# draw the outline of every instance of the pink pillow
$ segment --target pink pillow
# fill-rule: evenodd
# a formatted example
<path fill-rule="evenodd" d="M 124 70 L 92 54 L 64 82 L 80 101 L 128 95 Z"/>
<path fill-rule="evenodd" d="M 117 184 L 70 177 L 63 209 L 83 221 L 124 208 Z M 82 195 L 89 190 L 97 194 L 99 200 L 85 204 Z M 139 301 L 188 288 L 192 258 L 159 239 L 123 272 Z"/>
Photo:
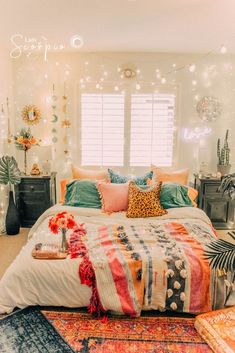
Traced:
<path fill-rule="evenodd" d="M 108 183 L 102 182 L 98 182 L 97 184 L 97 188 L 99 192 L 101 198 L 102 204 L 102 210 L 106 213 L 125 211 L 128 209 L 128 196 L 129 182 L 120 184 Z"/>

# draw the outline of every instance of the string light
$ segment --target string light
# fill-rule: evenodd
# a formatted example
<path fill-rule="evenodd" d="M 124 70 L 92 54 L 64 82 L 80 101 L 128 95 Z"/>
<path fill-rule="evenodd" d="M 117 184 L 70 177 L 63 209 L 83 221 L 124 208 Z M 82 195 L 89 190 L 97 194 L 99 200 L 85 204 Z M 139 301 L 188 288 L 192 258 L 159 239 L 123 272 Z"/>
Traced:
<path fill-rule="evenodd" d="M 192 83 L 193 86 L 197 85 L 197 81 L 195 80 L 193 80 Z"/>
<path fill-rule="evenodd" d="M 164 77 L 161 78 L 161 83 L 164 84 L 166 83 L 166 78 Z"/>
<path fill-rule="evenodd" d="M 100 84 L 98 83 L 96 83 L 96 88 L 99 89 L 100 88 Z"/>
<path fill-rule="evenodd" d="M 118 85 L 115 85 L 114 89 L 115 91 L 119 91 L 119 89 Z"/>
<path fill-rule="evenodd" d="M 192 73 L 195 72 L 196 68 L 196 65 L 195 64 L 191 64 L 189 67 L 189 71 Z"/>
<path fill-rule="evenodd" d="M 221 45 L 220 51 L 222 55 L 223 54 L 227 53 L 227 47 L 225 45 Z"/>
<path fill-rule="evenodd" d="M 136 90 L 140 90 L 141 88 L 141 86 L 139 82 L 137 82 L 136 85 Z"/>

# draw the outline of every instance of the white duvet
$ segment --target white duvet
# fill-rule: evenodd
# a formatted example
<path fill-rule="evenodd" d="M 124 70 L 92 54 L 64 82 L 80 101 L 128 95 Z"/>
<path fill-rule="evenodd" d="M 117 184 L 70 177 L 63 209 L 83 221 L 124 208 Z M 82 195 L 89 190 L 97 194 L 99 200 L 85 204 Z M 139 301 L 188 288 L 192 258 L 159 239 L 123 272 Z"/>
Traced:
<path fill-rule="evenodd" d="M 30 255 L 35 244 L 39 242 L 45 243 L 60 242 L 60 235 L 51 234 L 48 228 L 48 219 L 53 215 L 62 210 L 72 213 L 76 216 L 76 221 L 81 223 L 102 225 L 115 224 L 132 224 L 157 223 L 168 222 L 172 220 L 186 220 L 189 222 L 197 222 L 210 224 L 210 220 L 202 210 L 190 207 L 182 208 L 169 209 L 167 214 L 161 217 L 140 219 L 133 219 L 127 218 L 125 212 L 115 213 L 111 215 L 107 215 L 96 209 L 77 208 L 67 206 L 55 205 L 46 211 L 38 220 L 30 231 L 28 241 L 14 261 L 7 270 L 0 282 L 0 313 L 10 313 L 15 307 L 22 308 L 32 305 L 51 306 L 78 307 L 83 307 L 89 304 L 91 293 L 90 289 L 85 285 L 81 285 L 78 273 L 78 268 L 81 260 L 68 258 L 65 260 L 36 260 Z"/>

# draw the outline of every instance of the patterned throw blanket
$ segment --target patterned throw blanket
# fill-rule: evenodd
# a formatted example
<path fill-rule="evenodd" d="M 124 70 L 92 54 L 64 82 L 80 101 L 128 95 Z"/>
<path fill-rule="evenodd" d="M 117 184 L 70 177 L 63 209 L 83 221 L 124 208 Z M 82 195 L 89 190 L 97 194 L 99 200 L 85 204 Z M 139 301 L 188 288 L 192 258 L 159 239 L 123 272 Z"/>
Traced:
<path fill-rule="evenodd" d="M 204 256 L 204 246 L 215 238 L 212 229 L 201 222 L 195 223 L 186 223 L 168 222 L 157 225 L 152 223 L 142 226 L 124 225 L 103 226 L 99 227 L 88 225 L 86 234 L 81 229 L 74 232 L 70 242 L 70 252 L 72 257 L 79 256 L 83 258 L 79 271 L 81 282 L 92 288 L 92 295 L 89 312 L 98 312 L 110 310 L 120 313 L 135 316 L 139 316 L 142 309 L 166 310 L 166 309 L 192 313 L 207 312 L 213 308 L 214 277 L 208 262 Z"/>

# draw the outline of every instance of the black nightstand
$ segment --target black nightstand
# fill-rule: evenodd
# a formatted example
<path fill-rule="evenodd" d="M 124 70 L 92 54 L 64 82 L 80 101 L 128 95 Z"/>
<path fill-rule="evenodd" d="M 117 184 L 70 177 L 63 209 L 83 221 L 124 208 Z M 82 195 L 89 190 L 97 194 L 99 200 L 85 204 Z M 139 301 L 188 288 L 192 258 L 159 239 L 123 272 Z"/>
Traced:
<path fill-rule="evenodd" d="M 203 209 L 208 216 L 211 220 L 213 225 L 216 229 L 232 229 L 235 227 L 234 218 L 234 206 L 231 201 L 223 197 L 222 193 L 217 192 L 218 188 L 221 183 L 221 179 L 211 179 L 195 177 L 194 188 L 198 190 L 199 193 L 198 198 L 198 204 L 199 208 Z"/>
<path fill-rule="evenodd" d="M 52 173 L 51 175 L 47 176 L 22 176 L 20 184 L 15 186 L 15 193 L 16 205 L 19 210 L 20 214 L 20 218 L 21 226 L 28 228 L 32 226 L 43 212 L 50 207 L 56 203 L 56 173 Z"/>

